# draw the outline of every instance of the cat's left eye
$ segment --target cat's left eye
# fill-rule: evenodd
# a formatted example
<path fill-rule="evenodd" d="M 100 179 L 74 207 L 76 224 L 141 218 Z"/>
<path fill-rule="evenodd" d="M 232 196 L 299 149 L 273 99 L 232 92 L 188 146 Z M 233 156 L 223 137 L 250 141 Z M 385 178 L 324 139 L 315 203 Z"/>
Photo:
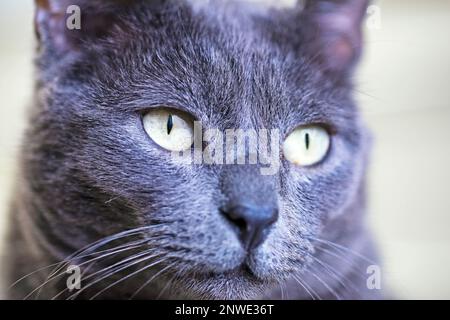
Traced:
<path fill-rule="evenodd" d="M 320 162 L 325 158 L 330 147 L 330 135 L 326 129 L 317 125 L 313 125 L 309 126 L 302 126 L 295 129 L 286 139 L 283 146 L 283 152 L 286 159 L 294 164 L 301 166 L 311 166 Z"/>
<path fill-rule="evenodd" d="M 178 111 L 166 108 L 152 110 L 146 113 L 143 118 L 143 125 L 146 132 L 151 139 L 157 144 L 163 148 L 170 151 L 183 151 L 188 149 L 192 146 L 194 138 L 194 121 L 189 115 Z"/>

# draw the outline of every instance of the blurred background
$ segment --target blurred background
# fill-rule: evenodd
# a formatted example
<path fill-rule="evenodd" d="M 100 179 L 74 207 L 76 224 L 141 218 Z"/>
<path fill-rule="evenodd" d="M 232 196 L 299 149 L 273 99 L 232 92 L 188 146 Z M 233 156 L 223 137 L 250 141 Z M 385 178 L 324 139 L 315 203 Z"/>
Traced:
<path fill-rule="evenodd" d="M 450 193 L 450 42 L 447 37 L 450 29 L 450 0 L 399 0 L 393 1 L 381 0 L 375 2 L 376 7 L 370 24 L 366 26 L 366 51 L 358 77 L 359 88 L 357 94 L 367 122 L 376 138 L 372 157 L 369 180 L 369 220 L 380 245 L 384 263 L 382 285 L 391 288 L 397 298 L 428 299 L 450 299 Z M 11 193 L 11 185 L 14 180 L 21 134 L 25 124 L 26 106 L 30 104 L 33 81 L 32 59 L 34 47 L 33 20 L 33 0 L 19 1 L 0 1 L 0 237 L 6 229 L 5 219 Z M 0 243 L 0 260 L 3 251 Z M 294 0 L 283 0 L 290 4 Z"/>

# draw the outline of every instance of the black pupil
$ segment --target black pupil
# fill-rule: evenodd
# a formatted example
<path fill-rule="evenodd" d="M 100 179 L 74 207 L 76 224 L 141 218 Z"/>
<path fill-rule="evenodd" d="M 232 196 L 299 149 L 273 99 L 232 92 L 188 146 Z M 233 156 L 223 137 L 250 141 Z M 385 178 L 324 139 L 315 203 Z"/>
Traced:
<path fill-rule="evenodd" d="M 167 123 L 167 134 L 170 134 L 173 128 L 173 120 L 172 115 L 169 115 Z"/>
<path fill-rule="evenodd" d="M 305 136 L 305 141 L 306 149 L 309 149 L 310 143 L 310 138 L 309 133 L 306 133 Z"/>

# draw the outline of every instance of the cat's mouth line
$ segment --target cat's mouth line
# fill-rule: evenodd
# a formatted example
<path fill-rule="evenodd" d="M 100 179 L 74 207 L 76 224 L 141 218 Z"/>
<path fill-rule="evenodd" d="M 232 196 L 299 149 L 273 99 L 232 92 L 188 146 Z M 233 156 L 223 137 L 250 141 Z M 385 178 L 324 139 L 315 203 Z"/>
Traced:
<path fill-rule="evenodd" d="M 223 272 L 226 275 L 231 275 L 240 276 L 257 280 L 258 279 L 255 274 L 247 263 L 244 261 L 242 264 L 235 268 L 231 270 Z"/>
<path fill-rule="evenodd" d="M 198 280 L 203 280 L 224 279 L 244 279 L 248 280 L 252 282 L 262 282 L 267 280 L 258 278 L 250 268 L 245 264 L 244 264 L 236 268 L 230 270 L 219 272 L 201 273 L 197 273 L 196 276 Z"/>
<path fill-rule="evenodd" d="M 249 280 L 253 282 L 265 282 L 270 279 L 264 279 L 258 276 L 252 269 L 247 260 L 243 260 L 243 262 L 234 268 L 227 270 L 222 271 L 212 272 L 199 273 L 200 278 L 210 279 L 213 278 L 234 278 L 245 279 Z"/>

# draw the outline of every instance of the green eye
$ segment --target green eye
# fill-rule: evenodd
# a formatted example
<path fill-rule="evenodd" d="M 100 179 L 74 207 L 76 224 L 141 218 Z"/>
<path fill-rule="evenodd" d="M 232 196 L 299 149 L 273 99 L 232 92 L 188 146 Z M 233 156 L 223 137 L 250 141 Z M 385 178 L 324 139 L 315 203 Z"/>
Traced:
<path fill-rule="evenodd" d="M 330 147 L 330 135 L 325 129 L 319 126 L 301 126 L 294 130 L 286 139 L 283 146 L 283 152 L 286 159 L 294 164 L 301 166 L 310 166 L 316 164 L 324 159 L 327 154 Z"/>
<path fill-rule="evenodd" d="M 163 148 L 172 151 L 183 151 L 188 149 L 192 146 L 194 138 L 194 122 L 190 116 L 181 112 L 165 108 L 163 109 L 158 109 L 152 110 L 145 114 L 143 118 L 143 125 L 146 132 L 151 139 L 157 144 Z"/>

